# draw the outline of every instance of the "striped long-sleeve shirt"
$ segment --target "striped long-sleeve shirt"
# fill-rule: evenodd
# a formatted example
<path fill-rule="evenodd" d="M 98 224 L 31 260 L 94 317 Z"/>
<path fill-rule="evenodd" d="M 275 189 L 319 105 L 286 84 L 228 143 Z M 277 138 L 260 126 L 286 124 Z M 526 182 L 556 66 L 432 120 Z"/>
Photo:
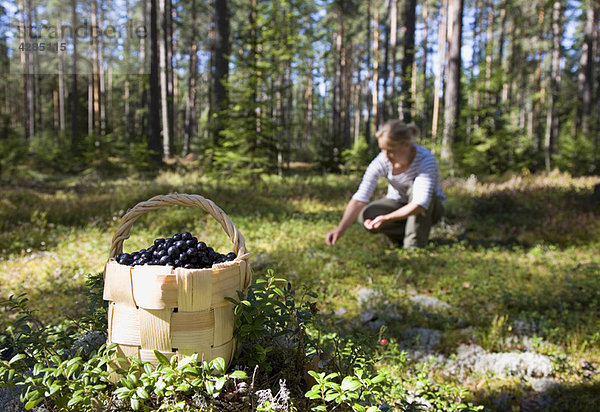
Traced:
<path fill-rule="evenodd" d="M 386 197 L 403 202 L 409 202 L 408 190 L 412 185 L 412 200 L 427 210 L 435 193 L 443 202 L 446 198 L 439 180 L 439 172 L 436 160 L 432 153 L 424 147 L 416 144 L 416 155 L 408 169 L 404 172 L 394 175 L 392 164 L 383 153 L 379 153 L 367 168 L 357 191 L 352 198 L 362 202 L 368 203 L 376 187 L 379 178 L 384 177 L 388 180 L 388 189 Z"/>

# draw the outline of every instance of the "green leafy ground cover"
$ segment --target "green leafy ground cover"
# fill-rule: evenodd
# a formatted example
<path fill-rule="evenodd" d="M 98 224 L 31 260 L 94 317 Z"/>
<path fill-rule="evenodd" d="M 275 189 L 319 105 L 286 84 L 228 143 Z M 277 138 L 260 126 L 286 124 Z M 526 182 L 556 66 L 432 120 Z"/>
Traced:
<path fill-rule="evenodd" d="M 326 330 L 343 340 L 348 339 L 376 359 L 379 370 L 408 385 L 431 385 L 430 392 L 457 393 L 455 398 L 484 405 L 488 410 L 593 410 L 600 401 L 599 365 L 600 323 L 600 224 L 598 218 L 600 207 L 591 199 L 592 188 L 600 178 L 576 178 L 556 173 L 550 176 L 512 176 L 481 182 L 474 178 L 448 180 L 443 183 L 448 196 L 446 220 L 433 232 L 431 246 L 421 251 L 396 250 L 384 237 L 368 235 L 355 224 L 334 248 L 324 245 L 324 234 L 338 222 L 346 202 L 357 186 L 361 176 L 297 175 L 282 178 L 267 177 L 251 182 L 238 179 L 166 172 L 155 178 L 100 181 L 93 179 L 65 179 L 1 187 L 0 204 L 0 298 L 25 292 L 42 323 L 51 324 L 80 317 L 88 310 L 84 274 L 101 272 L 108 255 L 111 237 L 126 209 L 154 195 L 173 192 L 202 194 L 223 208 L 245 236 L 258 277 L 270 268 L 294 285 L 296 297 L 312 291 L 318 295 L 316 305 Z M 198 210 L 171 208 L 149 214 L 136 222 L 124 250 L 133 251 L 146 246 L 155 238 L 187 230 L 225 254 L 232 249 L 226 236 L 216 221 Z M 500 371 L 462 362 L 459 349 L 476 345 L 489 360 L 500 354 L 541 355 L 552 364 L 550 372 L 527 372 L 527 362 Z M 3 330 L 16 319 L 5 307 L 0 315 L 0 325 Z M 428 402 L 437 410 L 448 410 L 449 405 L 436 405 L 432 396 Z M 437 307 L 419 306 L 418 301 L 436 303 Z M 409 360 L 400 363 L 400 353 Z"/>

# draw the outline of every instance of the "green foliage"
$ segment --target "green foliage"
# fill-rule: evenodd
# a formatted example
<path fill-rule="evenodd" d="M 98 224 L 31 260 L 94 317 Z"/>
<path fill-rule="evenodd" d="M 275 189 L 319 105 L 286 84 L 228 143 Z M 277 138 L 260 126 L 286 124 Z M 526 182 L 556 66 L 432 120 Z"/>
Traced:
<path fill-rule="evenodd" d="M 150 410 L 171 411 L 187 410 L 195 407 L 199 407 L 203 399 L 195 399 L 193 395 L 198 394 L 202 397 L 217 398 L 228 381 L 247 378 L 246 373 L 242 371 L 226 372 L 225 361 L 221 358 L 216 358 L 208 362 L 199 360 L 198 354 L 182 357 L 178 362 L 176 356 L 169 360 L 159 352 L 154 351 L 159 363 L 155 368 L 148 364 L 135 359 L 130 359 L 130 367 L 126 370 L 117 370 L 122 376 L 116 385 L 114 392 L 118 400 L 126 400 L 134 411 L 152 409 Z"/>
<path fill-rule="evenodd" d="M 23 144 L 22 137 L 17 135 L 10 126 L 10 116 L 4 114 L 0 114 L 0 171 L 0 181 L 7 181 L 11 179 L 19 177 L 19 166 L 23 163 L 26 158 L 28 149 L 26 145 Z"/>
<path fill-rule="evenodd" d="M 338 405 L 344 405 L 357 412 L 369 412 L 380 411 L 376 399 L 382 399 L 385 393 L 383 388 L 380 384 L 386 379 L 386 376 L 380 373 L 370 378 L 363 375 L 363 370 L 357 369 L 354 376 L 345 376 L 339 384 L 333 379 L 340 378 L 339 373 L 334 372 L 326 375 L 324 372 L 320 373 L 312 371 L 307 372 L 318 382 L 305 394 L 309 399 L 318 400 L 322 403 L 311 408 L 314 411 L 327 411 L 327 404 Z"/>
<path fill-rule="evenodd" d="M 27 376 L 22 383 L 24 389 L 20 398 L 28 410 L 42 403 L 56 411 L 82 410 L 86 411 L 99 409 L 98 399 L 104 396 L 109 384 L 109 373 L 106 367 L 115 352 L 114 345 L 109 347 L 102 346 L 96 355 L 85 361 L 81 356 L 64 359 L 56 355 L 52 356 L 49 363 L 36 363 L 31 371 L 31 376 Z"/>
<path fill-rule="evenodd" d="M 375 154 L 372 148 L 369 147 L 362 136 L 361 136 L 351 149 L 342 150 L 342 160 L 345 169 L 363 171 L 373 158 Z"/>
<path fill-rule="evenodd" d="M 276 367 L 294 381 L 298 381 L 303 372 L 307 356 L 306 351 L 311 342 L 306 334 L 307 325 L 310 325 L 316 312 L 315 302 L 307 301 L 296 303 L 295 293 L 290 283 L 284 279 L 276 278 L 272 270 L 268 270 L 265 279 L 259 278 L 249 287 L 246 298 L 242 292 L 238 292 L 238 300 L 227 298 L 236 305 L 234 311 L 237 317 L 234 334 L 241 345 L 240 354 L 236 362 L 250 366 L 257 366 L 263 371 L 270 372 Z M 316 297 L 311 293 L 307 293 L 308 297 Z"/>
<path fill-rule="evenodd" d="M 18 364 L 24 367 L 31 367 L 34 363 L 39 361 L 47 365 L 51 363 L 53 357 L 61 354 L 73 344 L 77 330 L 73 324 L 61 324 L 54 326 L 45 326 L 28 306 L 29 301 L 25 294 L 21 294 L 0 300 L 0 305 L 15 316 L 14 320 L 5 324 L 5 328 L 0 337 L 0 357 L 6 360 L 18 355 L 24 355 Z"/>

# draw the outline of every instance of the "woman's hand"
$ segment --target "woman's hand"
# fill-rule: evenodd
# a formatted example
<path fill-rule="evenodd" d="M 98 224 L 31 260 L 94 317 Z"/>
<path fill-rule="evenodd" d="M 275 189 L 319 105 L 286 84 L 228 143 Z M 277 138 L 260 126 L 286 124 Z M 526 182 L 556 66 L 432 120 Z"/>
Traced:
<path fill-rule="evenodd" d="M 337 240 L 341 237 L 342 233 L 339 229 L 340 228 L 336 228 L 326 234 L 326 238 L 325 240 L 327 245 L 331 246 L 336 244 Z"/>
<path fill-rule="evenodd" d="M 378 229 L 383 225 L 389 220 L 387 216 L 385 215 L 380 215 L 372 219 L 366 219 L 364 222 L 364 226 L 367 230 L 371 230 Z"/>

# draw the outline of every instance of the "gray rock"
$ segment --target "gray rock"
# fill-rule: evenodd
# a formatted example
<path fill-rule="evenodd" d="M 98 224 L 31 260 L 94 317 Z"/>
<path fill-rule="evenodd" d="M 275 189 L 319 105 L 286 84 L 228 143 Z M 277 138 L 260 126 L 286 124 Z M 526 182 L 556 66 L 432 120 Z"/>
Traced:
<path fill-rule="evenodd" d="M 24 405 L 19 400 L 20 395 L 20 391 L 15 388 L 2 387 L 0 390 L 0 411 L 7 412 L 20 412 L 25 411 Z"/>
<path fill-rule="evenodd" d="M 346 308 L 342 307 L 341 307 L 337 309 L 336 308 L 335 312 L 334 312 L 336 316 L 342 316 L 346 314 L 347 312 Z"/>
<path fill-rule="evenodd" d="M 71 356 L 74 356 L 80 349 L 85 357 L 89 357 L 101 347 L 105 342 L 106 344 L 107 337 L 106 333 L 101 331 L 91 331 L 82 336 L 77 340 L 75 341 L 70 350 Z"/>
<path fill-rule="evenodd" d="M 556 389 L 561 386 L 561 383 L 553 379 L 549 378 L 540 378 L 538 379 L 530 379 L 529 381 L 533 390 L 538 393 L 544 392 L 548 392 L 552 390 Z"/>
<path fill-rule="evenodd" d="M 373 310 L 366 310 L 361 313 L 361 321 L 364 323 L 371 322 L 375 321 L 378 317 L 377 312 Z"/>
<path fill-rule="evenodd" d="M 491 353 L 486 351 L 477 345 L 460 345 L 457 351 L 456 365 L 460 371 L 466 368 L 483 373 L 491 372 L 497 375 L 502 376 L 539 377 L 548 377 L 552 372 L 552 365 L 551 360 L 547 357 L 530 351 L 521 353 L 519 352 Z"/>
<path fill-rule="evenodd" d="M 381 293 L 369 288 L 360 288 L 357 293 L 358 295 L 357 299 L 359 307 L 371 307 L 375 305 L 377 300 L 380 297 Z"/>
<path fill-rule="evenodd" d="M 473 367 L 475 371 L 482 372 L 486 372 L 490 371 L 499 376 L 513 376 L 544 377 L 549 376 L 552 372 L 552 363 L 548 357 L 532 352 L 526 352 L 522 353 L 514 352 L 508 352 L 506 353 L 489 353 L 477 359 Z"/>
<path fill-rule="evenodd" d="M 439 344 L 441 340 L 441 333 L 439 330 L 423 328 L 411 328 L 402 332 L 403 343 L 402 341 L 400 346 L 416 347 L 421 348 L 426 351 L 433 351 Z"/>
<path fill-rule="evenodd" d="M 435 311 L 441 311 L 448 310 L 452 308 L 449 304 L 438 299 L 434 297 L 425 295 L 416 295 L 409 298 L 410 302 L 424 310 Z"/>

